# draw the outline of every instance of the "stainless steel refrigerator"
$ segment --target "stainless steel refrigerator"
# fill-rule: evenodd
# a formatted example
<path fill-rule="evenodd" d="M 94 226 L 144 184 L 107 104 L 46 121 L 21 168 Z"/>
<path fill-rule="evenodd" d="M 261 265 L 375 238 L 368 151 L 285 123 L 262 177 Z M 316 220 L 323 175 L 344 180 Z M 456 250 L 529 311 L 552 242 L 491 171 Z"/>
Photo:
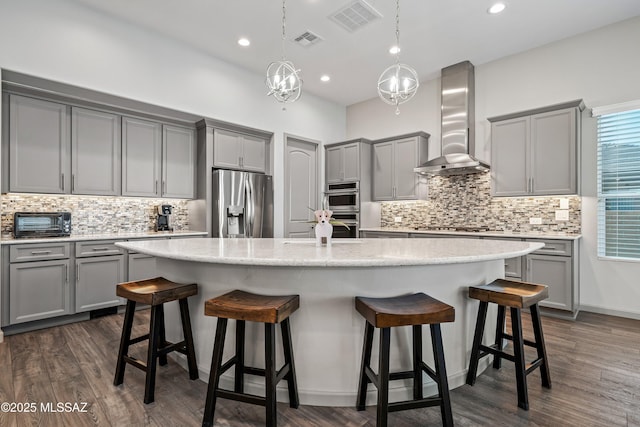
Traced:
<path fill-rule="evenodd" d="M 272 177 L 268 175 L 255 173 L 226 170 L 213 170 L 212 237 L 273 237 L 273 194 Z"/>

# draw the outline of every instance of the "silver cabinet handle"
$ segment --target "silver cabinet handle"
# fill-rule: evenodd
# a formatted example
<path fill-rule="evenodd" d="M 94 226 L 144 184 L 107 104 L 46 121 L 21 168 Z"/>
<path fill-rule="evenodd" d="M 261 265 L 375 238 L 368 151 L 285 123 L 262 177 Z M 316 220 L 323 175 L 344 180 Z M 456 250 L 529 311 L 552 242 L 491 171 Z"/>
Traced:
<path fill-rule="evenodd" d="M 166 181 L 163 180 L 162 185 L 162 192 L 163 194 L 166 193 L 167 189 L 166 191 Z"/>
<path fill-rule="evenodd" d="M 92 250 L 95 251 L 107 251 L 111 249 L 108 247 L 93 247 Z"/>
<path fill-rule="evenodd" d="M 80 281 L 79 268 L 79 264 L 76 264 L 76 282 L 79 282 Z"/>
<path fill-rule="evenodd" d="M 68 269 L 68 264 L 66 264 L 65 267 L 65 283 L 68 283 L 69 282 Z"/>
<path fill-rule="evenodd" d="M 155 194 L 158 195 L 158 180 L 155 180 Z"/>
<path fill-rule="evenodd" d="M 65 186 L 64 173 L 62 173 L 61 176 L 62 185 L 62 189 L 63 191 L 65 190 Z"/>
<path fill-rule="evenodd" d="M 31 254 L 34 255 L 44 255 L 51 254 L 52 251 L 50 250 L 41 250 L 37 251 L 31 251 Z"/>
<path fill-rule="evenodd" d="M 72 174 L 71 192 L 74 192 L 75 190 L 75 174 Z"/>

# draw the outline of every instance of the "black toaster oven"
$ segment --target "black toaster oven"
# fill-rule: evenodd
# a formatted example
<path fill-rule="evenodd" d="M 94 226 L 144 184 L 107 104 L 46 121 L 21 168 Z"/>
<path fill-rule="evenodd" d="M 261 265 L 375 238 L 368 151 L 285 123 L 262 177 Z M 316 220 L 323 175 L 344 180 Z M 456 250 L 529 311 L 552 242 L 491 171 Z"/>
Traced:
<path fill-rule="evenodd" d="M 44 237 L 62 237 L 71 235 L 71 212 L 14 212 L 14 224 L 13 233 L 15 238 Z"/>

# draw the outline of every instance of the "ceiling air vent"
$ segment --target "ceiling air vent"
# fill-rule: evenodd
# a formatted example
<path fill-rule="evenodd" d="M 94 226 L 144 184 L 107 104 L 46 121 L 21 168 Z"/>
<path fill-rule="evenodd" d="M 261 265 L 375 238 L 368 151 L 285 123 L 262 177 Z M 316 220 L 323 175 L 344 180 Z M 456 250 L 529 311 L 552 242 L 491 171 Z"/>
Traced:
<path fill-rule="evenodd" d="M 318 43 L 323 40 L 320 36 L 308 30 L 294 39 L 295 42 L 304 47 L 308 47 Z"/>
<path fill-rule="evenodd" d="M 357 0 L 342 8 L 328 17 L 348 32 L 353 32 L 373 21 L 382 18 L 382 15 L 370 5 L 363 0 Z"/>

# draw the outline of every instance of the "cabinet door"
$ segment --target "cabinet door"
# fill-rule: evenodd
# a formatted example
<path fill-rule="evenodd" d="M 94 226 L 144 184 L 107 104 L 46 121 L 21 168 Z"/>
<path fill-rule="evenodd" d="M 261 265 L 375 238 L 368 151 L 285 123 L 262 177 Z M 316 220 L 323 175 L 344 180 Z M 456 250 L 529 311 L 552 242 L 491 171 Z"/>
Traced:
<path fill-rule="evenodd" d="M 343 148 L 344 153 L 343 158 L 343 165 L 344 173 L 343 177 L 345 181 L 355 181 L 360 179 L 360 149 L 359 144 L 355 143 L 346 145 Z"/>
<path fill-rule="evenodd" d="M 326 149 L 326 183 L 332 183 L 340 182 L 343 180 L 344 172 L 344 146 L 339 146 L 337 147 L 330 147 Z"/>
<path fill-rule="evenodd" d="M 393 200 L 394 196 L 394 173 L 393 169 L 394 159 L 394 142 L 385 142 L 373 145 L 373 192 L 372 197 L 374 201 L 387 200 Z"/>
<path fill-rule="evenodd" d="M 156 258 L 148 255 L 136 253 L 128 254 L 128 281 L 135 281 L 157 277 L 156 268 Z"/>
<path fill-rule="evenodd" d="M 116 285 L 125 281 L 124 259 L 124 255 L 112 256 L 84 258 L 76 260 L 76 312 L 81 312 L 115 306 L 121 304 L 120 298 L 116 296 Z"/>
<path fill-rule="evenodd" d="M 242 156 L 242 141 L 241 136 L 237 133 L 225 130 L 215 129 L 214 134 L 214 145 L 213 149 L 214 155 L 214 167 L 218 168 L 239 169 L 240 167 L 240 159 Z"/>
<path fill-rule="evenodd" d="M 531 152 L 532 178 L 532 194 L 540 195 L 577 194 L 576 157 L 576 110 L 574 108 L 544 113 L 531 116 L 531 128 L 532 148 Z"/>
<path fill-rule="evenodd" d="M 9 110 L 9 192 L 65 193 L 70 191 L 69 183 L 71 178 L 69 174 L 70 140 L 68 107 L 61 104 L 10 94 Z"/>
<path fill-rule="evenodd" d="M 127 117 L 122 117 L 122 196 L 142 196 L 155 197 L 160 196 L 162 145 L 162 125 L 159 123 Z"/>
<path fill-rule="evenodd" d="M 30 262 L 11 264 L 9 276 L 10 277 L 9 308 L 10 324 L 14 324 L 64 315 L 71 314 L 71 298 L 69 282 L 69 259 L 63 260 Z"/>
<path fill-rule="evenodd" d="M 248 135 L 244 135 L 242 138 L 242 145 L 241 168 L 248 171 L 255 172 L 259 172 L 263 173 L 266 172 L 266 161 L 267 157 L 266 152 L 267 144 L 264 139 Z"/>
<path fill-rule="evenodd" d="M 416 138 L 409 138 L 400 140 L 394 142 L 394 174 L 395 190 L 394 199 L 398 200 L 417 199 L 417 194 L 418 175 L 412 170 L 419 165 L 418 156 L 418 144 Z"/>
<path fill-rule="evenodd" d="M 493 196 L 514 196 L 527 195 L 529 191 L 529 180 L 528 151 L 530 142 L 530 121 L 528 117 L 521 117 L 492 123 L 491 128 L 491 146 L 492 160 L 491 164 L 492 192 Z"/>
<path fill-rule="evenodd" d="M 195 133 L 193 129 L 174 126 L 163 125 L 163 164 L 162 197 L 185 198 L 193 198 L 195 194 Z"/>
<path fill-rule="evenodd" d="M 536 283 L 547 285 L 549 289 L 549 298 L 541 302 L 539 305 L 552 308 L 567 310 L 573 310 L 572 297 L 572 257 L 530 254 L 525 257 L 526 263 L 526 281 Z"/>
<path fill-rule="evenodd" d="M 120 166 L 121 162 L 120 149 L 120 129 L 119 116 L 103 112 L 74 107 L 72 107 L 72 193 L 77 194 L 102 195 L 119 195 L 121 178 Z"/>

